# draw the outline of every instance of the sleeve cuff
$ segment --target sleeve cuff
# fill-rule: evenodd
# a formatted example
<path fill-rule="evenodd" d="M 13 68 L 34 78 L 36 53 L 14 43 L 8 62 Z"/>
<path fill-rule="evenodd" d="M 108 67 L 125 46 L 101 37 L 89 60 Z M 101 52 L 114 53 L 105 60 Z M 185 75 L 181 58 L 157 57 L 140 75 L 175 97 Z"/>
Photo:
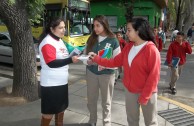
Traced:
<path fill-rule="evenodd" d="M 140 97 L 139 96 L 138 103 L 143 105 L 147 105 L 148 101 L 147 99 Z"/>

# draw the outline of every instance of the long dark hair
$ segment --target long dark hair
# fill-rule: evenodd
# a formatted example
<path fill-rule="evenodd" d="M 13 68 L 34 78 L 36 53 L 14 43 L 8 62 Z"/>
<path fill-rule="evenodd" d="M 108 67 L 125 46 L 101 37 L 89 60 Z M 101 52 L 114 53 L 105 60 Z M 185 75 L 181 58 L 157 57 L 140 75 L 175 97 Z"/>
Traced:
<path fill-rule="evenodd" d="M 138 34 L 141 39 L 147 41 L 153 41 L 151 42 L 155 43 L 155 39 L 154 35 L 153 30 L 150 25 L 148 21 L 146 19 L 140 18 L 133 18 L 132 20 L 128 20 L 127 23 L 131 23 L 133 28 L 134 28 L 135 31 L 138 31 Z"/>
<path fill-rule="evenodd" d="M 48 24 L 46 24 L 46 26 L 43 31 L 44 32 L 40 35 L 39 40 L 39 44 L 47 35 L 47 34 L 51 33 L 51 29 L 50 28 L 56 29 L 54 28 L 57 27 L 60 23 L 60 22 L 64 21 L 62 22 L 66 22 L 62 19 L 64 18 L 58 17 L 53 17 L 49 19 Z"/>
<path fill-rule="evenodd" d="M 98 15 L 94 18 L 93 22 L 96 21 L 97 21 L 103 26 L 106 33 L 109 38 L 114 38 L 115 36 L 115 35 L 110 29 L 109 24 L 107 18 L 103 15 Z M 99 42 L 97 40 L 98 36 L 95 32 L 94 30 L 93 30 L 90 37 L 89 38 L 87 42 L 87 44 L 86 53 L 90 52 L 92 49 L 92 48 L 96 42 Z"/>

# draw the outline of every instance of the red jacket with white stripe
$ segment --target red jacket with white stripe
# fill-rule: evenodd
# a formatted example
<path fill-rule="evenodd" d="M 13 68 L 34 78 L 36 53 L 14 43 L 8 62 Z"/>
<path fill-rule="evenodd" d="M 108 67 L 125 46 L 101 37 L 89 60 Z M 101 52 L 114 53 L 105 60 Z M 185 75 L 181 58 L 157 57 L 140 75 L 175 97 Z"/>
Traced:
<path fill-rule="evenodd" d="M 157 85 L 159 81 L 160 77 L 160 62 L 161 64 L 160 58 L 160 54 L 158 50 L 153 42 L 148 42 L 139 52 L 134 58 L 131 64 L 131 66 L 129 66 L 128 62 L 128 58 L 129 52 L 132 47 L 134 44 L 133 42 L 129 42 L 131 43 L 127 44 L 120 54 L 118 54 L 114 59 L 106 60 L 108 59 L 103 59 L 96 55 L 93 60 L 97 63 L 103 66 L 110 67 L 116 67 L 123 66 L 124 70 L 124 76 L 123 81 L 124 85 L 128 90 L 130 92 L 140 94 L 138 101 L 139 103 L 143 104 L 147 104 L 148 101 L 152 95 L 152 93 L 157 92 Z"/>

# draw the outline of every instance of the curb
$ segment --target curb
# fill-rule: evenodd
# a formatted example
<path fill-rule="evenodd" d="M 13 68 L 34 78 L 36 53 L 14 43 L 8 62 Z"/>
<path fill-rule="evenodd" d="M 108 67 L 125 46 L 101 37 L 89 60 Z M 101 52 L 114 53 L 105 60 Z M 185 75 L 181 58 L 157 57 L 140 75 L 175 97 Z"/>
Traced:
<path fill-rule="evenodd" d="M 194 114 L 194 108 L 192 108 L 192 107 L 179 102 L 173 100 L 162 96 L 158 96 L 158 99 L 163 100 L 170 103 L 182 108 Z"/>

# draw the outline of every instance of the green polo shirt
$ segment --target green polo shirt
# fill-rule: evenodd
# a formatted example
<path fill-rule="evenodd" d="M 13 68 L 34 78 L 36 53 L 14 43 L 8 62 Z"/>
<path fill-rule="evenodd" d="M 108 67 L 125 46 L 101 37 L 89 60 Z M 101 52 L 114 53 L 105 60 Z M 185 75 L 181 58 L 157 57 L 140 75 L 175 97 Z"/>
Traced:
<path fill-rule="evenodd" d="M 112 55 L 114 54 L 114 50 L 118 48 L 120 48 L 119 45 L 119 43 L 117 39 L 115 38 L 107 38 L 109 37 L 105 38 L 103 41 L 99 42 L 96 42 L 92 49 L 92 53 L 93 52 L 97 54 L 98 54 L 98 51 L 101 50 L 105 49 L 106 48 L 112 48 Z M 113 69 L 106 69 L 99 71 L 98 69 L 98 65 L 91 65 L 89 66 L 88 64 L 87 69 L 88 69 L 95 74 L 99 75 L 104 74 L 112 74 L 116 71 Z"/>

